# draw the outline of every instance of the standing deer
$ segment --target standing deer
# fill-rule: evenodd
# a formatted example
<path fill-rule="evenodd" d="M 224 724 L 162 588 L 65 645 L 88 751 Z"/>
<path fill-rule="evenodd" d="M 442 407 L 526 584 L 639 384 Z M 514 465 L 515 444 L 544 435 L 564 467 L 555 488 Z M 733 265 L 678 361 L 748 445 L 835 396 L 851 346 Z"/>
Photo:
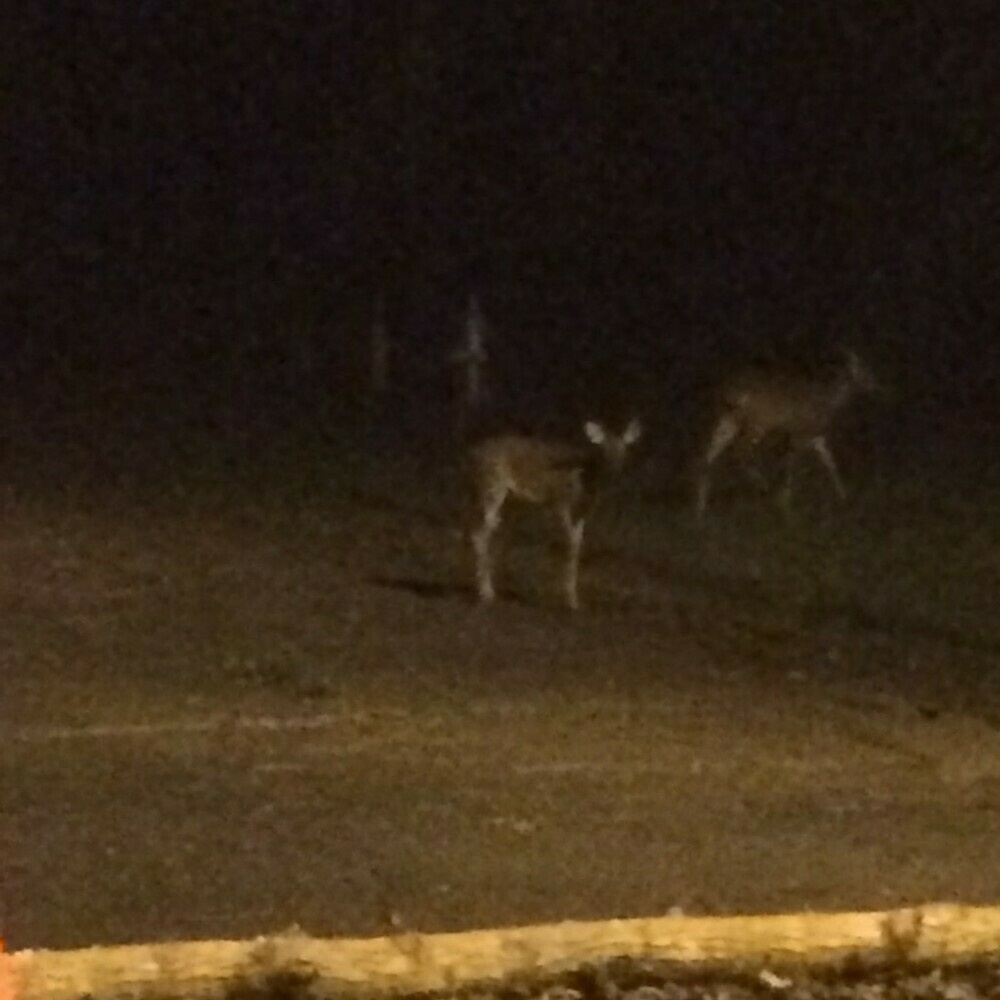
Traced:
<path fill-rule="evenodd" d="M 846 492 L 827 439 L 834 418 L 858 393 L 874 391 L 877 387 L 870 370 L 852 351 L 845 351 L 842 364 L 826 378 L 752 368 L 741 372 L 724 385 L 719 397 L 720 409 L 707 447 L 701 459 L 696 494 L 696 511 L 699 520 L 703 518 L 708 504 L 712 466 L 731 445 L 737 444 L 750 451 L 768 439 L 783 436 L 787 449 L 784 482 L 779 500 L 787 511 L 791 498 L 792 468 L 797 456 L 805 451 L 811 451 L 826 471 L 839 498 L 846 499 Z"/>
<path fill-rule="evenodd" d="M 490 603 L 495 599 L 490 542 L 501 523 L 502 507 L 509 496 L 553 510 L 557 513 L 565 533 L 567 549 L 564 583 L 565 598 L 569 609 L 578 609 L 578 570 L 585 524 L 603 488 L 621 472 L 630 448 L 641 437 L 642 429 L 638 420 L 632 420 L 621 435 L 610 432 L 600 423 L 589 421 L 583 426 L 589 445 L 551 442 L 527 436 L 507 435 L 485 439 L 470 451 L 470 462 L 476 523 L 470 532 L 475 564 L 477 590 L 480 601 Z"/>

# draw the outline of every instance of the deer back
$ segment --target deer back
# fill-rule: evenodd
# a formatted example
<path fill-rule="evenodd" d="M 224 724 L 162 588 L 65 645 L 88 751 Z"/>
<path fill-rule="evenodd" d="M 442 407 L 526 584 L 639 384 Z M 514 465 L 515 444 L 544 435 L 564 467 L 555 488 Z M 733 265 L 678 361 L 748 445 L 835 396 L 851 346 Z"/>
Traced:
<path fill-rule="evenodd" d="M 737 415 L 749 434 L 758 439 L 772 432 L 783 432 L 795 437 L 808 437 L 824 433 L 839 408 L 849 401 L 855 390 L 854 380 L 845 370 L 830 379 L 761 370 L 749 370 L 739 374 L 726 385 L 723 391 L 723 407 Z"/>
<path fill-rule="evenodd" d="M 507 435 L 486 440 L 474 448 L 472 453 L 476 477 L 482 489 L 502 489 L 531 502 L 543 504 L 574 500 L 583 489 L 583 473 L 589 459 L 585 449 L 516 435 Z"/>

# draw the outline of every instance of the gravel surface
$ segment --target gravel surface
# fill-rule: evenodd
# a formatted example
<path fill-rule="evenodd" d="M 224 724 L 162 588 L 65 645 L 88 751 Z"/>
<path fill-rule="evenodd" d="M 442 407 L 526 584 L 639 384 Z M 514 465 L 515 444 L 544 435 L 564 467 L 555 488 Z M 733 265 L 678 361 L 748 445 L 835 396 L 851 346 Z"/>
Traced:
<path fill-rule="evenodd" d="M 909 963 L 877 966 L 848 964 L 836 967 L 786 969 L 752 968 L 694 968 L 666 963 L 639 963 L 629 960 L 538 979 L 527 977 L 495 986 L 470 988 L 452 992 L 421 996 L 421 1000 L 697 1000 L 747 1000 L 751 998 L 780 997 L 795 1000 L 971 1000 L 1000 997 L 1000 957 L 943 966 Z M 225 1000 L 323 1000 L 334 995 L 314 987 L 309 980 L 295 975 L 279 975 L 263 986 L 242 984 L 229 990 Z M 349 994 L 337 993 L 338 1000 L 346 1000 Z"/>

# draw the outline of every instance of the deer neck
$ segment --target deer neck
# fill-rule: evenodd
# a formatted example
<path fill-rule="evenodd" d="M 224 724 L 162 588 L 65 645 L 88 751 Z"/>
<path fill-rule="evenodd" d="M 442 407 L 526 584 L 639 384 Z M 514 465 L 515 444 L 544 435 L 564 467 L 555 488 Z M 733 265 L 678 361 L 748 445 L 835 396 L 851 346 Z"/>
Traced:
<path fill-rule="evenodd" d="M 848 373 L 843 373 L 832 387 L 829 399 L 830 411 L 834 412 L 840 409 L 850 401 L 857 391 L 857 386 L 853 377 Z"/>
<path fill-rule="evenodd" d="M 582 468 L 583 480 L 589 492 L 596 494 L 602 491 L 620 476 L 624 462 L 596 449 L 595 449 Z"/>

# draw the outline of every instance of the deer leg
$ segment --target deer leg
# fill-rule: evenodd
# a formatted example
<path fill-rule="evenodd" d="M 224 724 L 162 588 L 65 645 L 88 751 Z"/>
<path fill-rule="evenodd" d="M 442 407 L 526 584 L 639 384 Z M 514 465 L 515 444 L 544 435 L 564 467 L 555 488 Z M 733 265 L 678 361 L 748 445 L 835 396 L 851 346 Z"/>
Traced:
<path fill-rule="evenodd" d="M 749 484 L 759 491 L 763 492 L 768 490 L 769 486 L 767 478 L 761 470 L 759 462 L 758 441 L 749 441 L 745 438 L 741 438 L 742 446 L 737 445 L 736 452 L 741 472 Z"/>
<path fill-rule="evenodd" d="M 487 492 L 481 499 L 480 506 L 481 518 L 478 524 L 471 532 L 471 538 L 475 561 L 476 586 L 479 600 L 484 603 L 492 603 L 495 598 L 492 567 L 491 542 L 493 536 L 500 524 L 502 507 L 506 498 L 507 490 L 496 489 Z"/>
<path fill-rule="evenodd" d="M 740 434 L 741 426 L 734 414 L 726 413 L 720 419 L 714 429 L 707 448 L 701 462 L 696 497 L 696 514 L 700 521 L 704 516 L 709 498 L 711 467 L 723 452 L 730 447 Z"/>
<path fill-rule="evenodd" d="M 832 484 L 840 500 L 846 500 L 846 492 L 838 470 L 837 465 L 825 437 L 820 436 L 811 440 L 810 447 L 828 474 Z"/>
<path fill-rule="evenodd" d="M 567 558 L 564 583 L 567 606 L 572 610 L 577 610 L 579 606 L 578 595 L 578 578 L 579 564 L 584 534 L 585 519 L 581 517 L 574 517 L 569 509 L 562 511 L 562 521 L 566 533 L 567 549 Z"/>
<path fill-rule="evenodd" d="M 780 508 L 786 517 L 790 515 L 793 482 L 796 462 L 798 456 L 798 448 L 790 442 L 784 457 L 784 470 L 782 484 L 777 497 Z"/>

